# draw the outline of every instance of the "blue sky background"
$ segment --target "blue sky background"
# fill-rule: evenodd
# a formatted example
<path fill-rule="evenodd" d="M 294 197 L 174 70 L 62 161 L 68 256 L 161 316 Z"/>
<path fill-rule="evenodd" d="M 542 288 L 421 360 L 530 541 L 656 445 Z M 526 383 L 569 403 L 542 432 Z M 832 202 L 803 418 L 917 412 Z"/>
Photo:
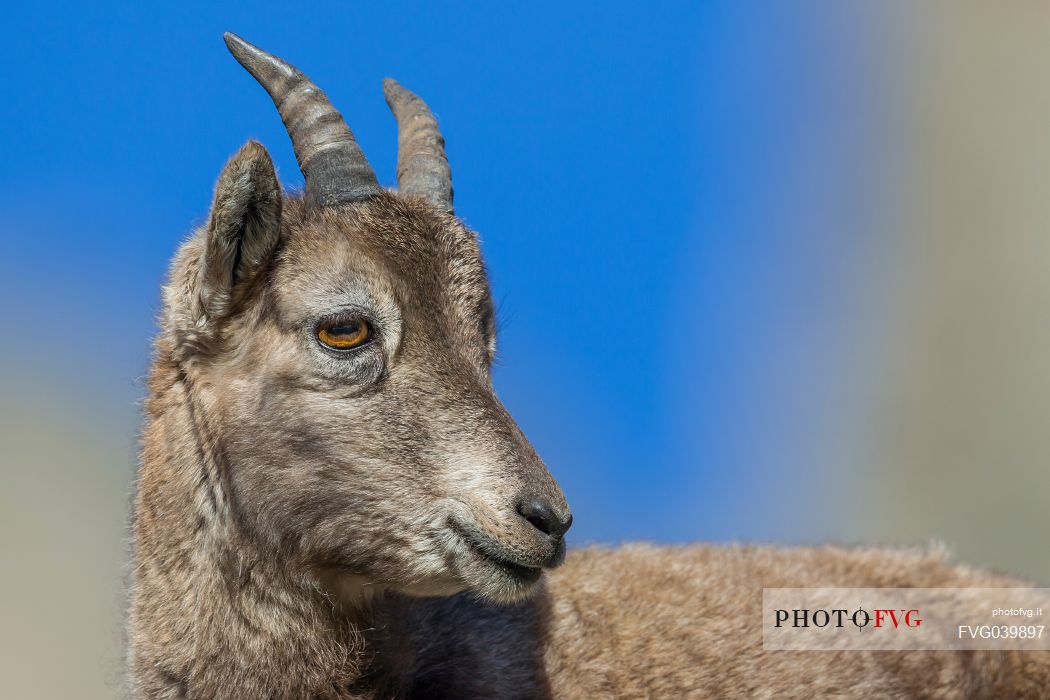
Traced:
<path fill-rule="evenodd" d="M 716 1 L 661 4 L 349 3 L 289 11 L 287 3 L 255 2 L 238 11 L 217 3 L 11 5 L 0 25 L 6 89 L 0 104 L 0 293 L 4 307 L 0 359 L 11 391 L 72 405 L 76 415 L 104 416 L 126 447 L 112 469 L 129 475 L 160 282 L 176 245 L 206 215 L 213 183 L 225 159 L 250 137 L 268 146 L 288 187 L 302 183 L 290 146 L 270 99 L 224 50 L 222 31 L 231 30 L 298 65 L 321 85 L 347 118 L 384 184 L 394 182 L 396 126 L 382 99 L 380 80 L 390 74 L 427 99 L 441 121 L 454 174 L 457 211 L 481 236 L 503 322 L 497 384 L 502 397 L 562 483 L 576 512 L 573 542 L 755 538 L 791 541 L 838 534 L 832 512 L 810 498 L 828 488 L 816 465 L 825 464 L 867 341 L 879 331 L 862 283 L 881 253 L 867 216 L 880 202 L 880 143 L 894 125 L 874 107 L 885 95 L 875 12 L 828 3 L 768 5 L 759 14 L 747 3 Z"/>

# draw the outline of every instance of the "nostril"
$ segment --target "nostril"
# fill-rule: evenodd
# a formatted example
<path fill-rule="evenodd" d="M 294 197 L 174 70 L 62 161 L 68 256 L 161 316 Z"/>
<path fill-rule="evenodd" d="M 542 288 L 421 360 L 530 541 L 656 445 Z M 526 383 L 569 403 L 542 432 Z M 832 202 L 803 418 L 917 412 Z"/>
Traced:
<path fill-rule="evenodd" d="M 567 519 L 563 520 L 557 516 L 548 501 L 540 497 L 533 497 L 520 500 L 518 507 L 519 514 L 535 527 L 546 535 L 553 537 L 562 537 L 572 524 L 571 514 Z"/>
<path fill-rule="evenodd" d="M 521 514 L 535 527 L 545 534 L 550 535 L 553 529 L 550 514 L 543 508 L 542 503 L 524 507 Z"/>

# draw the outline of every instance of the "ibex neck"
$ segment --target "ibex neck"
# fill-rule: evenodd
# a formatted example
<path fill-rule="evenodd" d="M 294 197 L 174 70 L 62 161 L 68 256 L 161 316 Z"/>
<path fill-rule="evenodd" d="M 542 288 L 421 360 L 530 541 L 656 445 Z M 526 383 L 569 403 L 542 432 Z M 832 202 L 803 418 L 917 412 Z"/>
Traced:
<path fill-rule="evenodd" d="M 134 697 L 237 698 L 339 698 L 372 697 L 377 673 L 372 666 L 373 649 L 360 630 L 371 626 L 371 610 L 351 612 L 333 602 L 309 575 L 295 573 L 256 546 L 237 528 L 227 506 L 219 465 L 213 463 L 206 429 L 197 420 L 193 389 L 173 370 L 154 368 L 134 522 L 135 568 L 129 631 L 131 681 Z"/>

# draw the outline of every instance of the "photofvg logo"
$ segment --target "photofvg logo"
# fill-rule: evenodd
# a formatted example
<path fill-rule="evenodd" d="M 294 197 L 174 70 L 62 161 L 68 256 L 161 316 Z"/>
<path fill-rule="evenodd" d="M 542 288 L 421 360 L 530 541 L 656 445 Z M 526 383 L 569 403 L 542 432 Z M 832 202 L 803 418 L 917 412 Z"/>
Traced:
<path fill-rule="evenodd" d="M 1050 589 L 984 588 L 885 588 L 881 589 L 841 588 L 763 588 L 763 649 L 770 650 L 946 650 L 991 649 L 1050 650 L 1050 623 L 1043 616 L 1050 616 Z"/>
<path fill-rule="evenodd" d="M 789 624 L 794 628 L 814 626 L 823 628 L 832 624 L 840 629 L 850 624 L 861 630 L 872 623 L 877 629 L 888 623 L 896 628 L 902 625 L 908 627 L 919 627 L 922 623 L 919 609 L 877 609 L 870 611 L 859 608 L 852 612 L 845 609 L 820 609 L 814 610 L 796 608 L 792 610 L 776 609 L 776 628 Z"/>

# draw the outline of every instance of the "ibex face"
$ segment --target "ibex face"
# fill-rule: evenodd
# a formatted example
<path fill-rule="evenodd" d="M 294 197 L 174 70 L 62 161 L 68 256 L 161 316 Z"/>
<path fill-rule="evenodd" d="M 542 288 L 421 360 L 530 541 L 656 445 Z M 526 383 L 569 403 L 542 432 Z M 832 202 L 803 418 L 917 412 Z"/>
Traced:
<path fill-rule="evenodd" d="M 219 181 L 209 222 L 180 250 L 166 294 L 166 335 L 192 395 L 201 442 L 220 466 L 228 511 L 243 535 L 274 556 L 341 588 L 370 585 L 415 594 L 446 594 L 469 588 L 494 600 L 513 601 L 528 593 L 543 568 L 559 564 L 571 515 L 561 491 L 492 390 L 490 372 L 495 334 L 492 303 L 476 237 L 451 214 L 451 187 L 437 123 L 420 100 L 389 80 L 385 90 L 400 124 L 399 194 L 383 192 L 340 116 L 307 78 L 285 63 L 228 34 L 227 42 L 236 57 L 271 93 L 291 136 L 306 182 L 304 199 L 285 199 L 264 147 L 251 142 L 229 161 Z"/>

